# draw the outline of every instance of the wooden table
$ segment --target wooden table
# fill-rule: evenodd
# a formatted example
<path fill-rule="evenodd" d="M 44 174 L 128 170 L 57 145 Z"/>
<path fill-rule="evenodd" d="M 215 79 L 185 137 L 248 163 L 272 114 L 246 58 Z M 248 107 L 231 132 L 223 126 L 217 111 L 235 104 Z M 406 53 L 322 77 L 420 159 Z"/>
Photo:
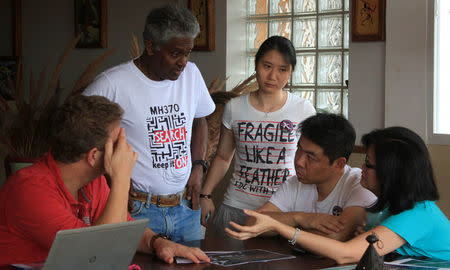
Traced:
<path fill-rule="evenodd" d="M 310 254 L 300 255 L 293 253 L 291 247 L 286 240 L 278 237 L 262 238 L 255 238 L 244 241 L 241 241 L 229 238 L 218 238 L 210 237 L 201 241 L 189 243 L 190 246 L 198 246 L 205 251 L 222 251 L 237 250 L 260 249 L 281 253 L 288 255 L 296 255 L 295 259 L 280 260 L 263 263 L 252 263 L 228 267 L 213 265 L 208 263 L 198 264 L 167 264 L 155 257 L 143 254 L 136 254 L 132 263 L 139 265 L 143 270 L 150 269 L 154 270 L 169 269 L 245 269 L 274 269 L 287 270 L 294 269 L 298 270 L 309 269 L 317 269 L 335 266 L 335 262 L 330 259 L 318 257 Z"/>

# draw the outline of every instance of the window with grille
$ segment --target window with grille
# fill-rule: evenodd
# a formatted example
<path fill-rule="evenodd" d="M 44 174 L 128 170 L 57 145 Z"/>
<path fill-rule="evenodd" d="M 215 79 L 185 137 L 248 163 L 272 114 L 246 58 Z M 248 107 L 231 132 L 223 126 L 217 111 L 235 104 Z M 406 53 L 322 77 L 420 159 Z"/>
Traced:
<path fill-rule="evenodd" d="M 257 50 L 264 40 L 273 35 L 284 36 L 292 41 L 296 50 L 297 58 L 297 65 L 286 88 L 289 91 L 311 101 L 314 105 L 318 112 L 327 112 L 341 114 L 348 118 L 348 88 L 345 82 L 348 81 L 349 15 L 349 0 L 247 0 L 247 59 L 246 72 L 248 76 L 254 73 L 255 68 L 254 61 L 254 56 Z"/>

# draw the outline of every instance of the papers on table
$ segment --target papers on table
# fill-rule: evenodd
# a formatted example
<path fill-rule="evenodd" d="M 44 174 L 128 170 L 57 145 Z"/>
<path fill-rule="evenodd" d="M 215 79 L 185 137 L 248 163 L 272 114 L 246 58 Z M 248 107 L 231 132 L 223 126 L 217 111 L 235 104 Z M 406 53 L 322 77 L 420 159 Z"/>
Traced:
<path fill-rule="evenodd" d="M 405 258 L 407 259 L 402 259 L 390 262 L 385 262 L 385 265 L 387 269 L 414 269 L 421 270 L 430 269 L 428 270 L 435 269 L 450 269 L 450 261 L 446 261 L 434 259 L 426 258 Z"/>
<path fill-rule="evenodd" d="M 289 255 L 258 249 L 252 250 L 230 251 L 209 251 L 205 252 L 210 259 L 210 263 L 213 264 L 223 266 L 231 266 L 249 263 L 256 262 L 265 262 L 277 260 L 281 260 L 295 258 L 295 256 Z M 177 256 L 176 261 L 178 263 L 193 263 L 189 260 L 184 258 L 178 258 Z"/>

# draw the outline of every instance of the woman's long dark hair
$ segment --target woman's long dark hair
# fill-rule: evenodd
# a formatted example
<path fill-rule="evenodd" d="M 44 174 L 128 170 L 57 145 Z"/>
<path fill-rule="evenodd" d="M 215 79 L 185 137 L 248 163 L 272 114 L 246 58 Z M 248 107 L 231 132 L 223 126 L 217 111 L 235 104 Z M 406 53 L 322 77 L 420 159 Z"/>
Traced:
<path fill-rule="evenodd" d="M 262 43 L 255 56 L 255 68 L 257 67 L 259 59 L 264 56 L 266 52 L 273 50 L 277 50 L 284 58 L 286 62 L 292 66 L 292 72 L 295 68 L 296 64 L 296 56 L 295 49 L 293 45 L 290 40 L 284 37 L 280 36 L 271 36 Z"/>
<path fill-rule="evenodd" d="M 428 151 L 426 146 L 422 139 L 414 132 L 404 127 L 392 127 L 388 128 L 375 130 L 367 134 L 362 137 L 362 142 L 367 149 L 372 146 L 374 147 L 376 166 L 376 174 L 380 187 L 380 193 L 377 203 L 368 210 L 374 212 L 380 211 L 388 206 L 391 214 L 396 214 L 414 207 L 415 203 L 427 200 L 434 201 L 438 200 L 439 196 L 435 182 L 433 171 Z"/>

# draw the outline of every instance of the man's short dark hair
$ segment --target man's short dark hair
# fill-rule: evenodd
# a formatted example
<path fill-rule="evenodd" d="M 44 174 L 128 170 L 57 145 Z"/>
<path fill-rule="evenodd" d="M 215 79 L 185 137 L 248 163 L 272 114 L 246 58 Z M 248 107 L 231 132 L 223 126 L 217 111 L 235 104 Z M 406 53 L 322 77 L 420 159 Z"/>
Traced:
<path fill-rule="evenodd" d="M 84 154 L 96 146 L 102 151 L 111 131 L 111 125 L 121 120 L 123 113 L 123 109 L 116 103 L 110 101 L 106 98 L 101 96 L 88 96 L 78 95 L 68 100 L 58 108 L 52 119 L 50 134 L 50 143 L 52 154 L 55 160 L 65 163 L 72 163 L 80 160 Z"/>
<path fill-rule="evenodd" d="M 331 165 L 337 158 L 344 157 L 348 161 L 349 157 L 353 150 L 355 142 L 356 134 L 352 124 L 345 118 L 339 115 L 322 113 L 319 113 L 306 119 L 299 125 L 298 131 L 302 133 L 300 135 L 313 142 L 322 148 L 324 153 L 329 159 Z"/>

